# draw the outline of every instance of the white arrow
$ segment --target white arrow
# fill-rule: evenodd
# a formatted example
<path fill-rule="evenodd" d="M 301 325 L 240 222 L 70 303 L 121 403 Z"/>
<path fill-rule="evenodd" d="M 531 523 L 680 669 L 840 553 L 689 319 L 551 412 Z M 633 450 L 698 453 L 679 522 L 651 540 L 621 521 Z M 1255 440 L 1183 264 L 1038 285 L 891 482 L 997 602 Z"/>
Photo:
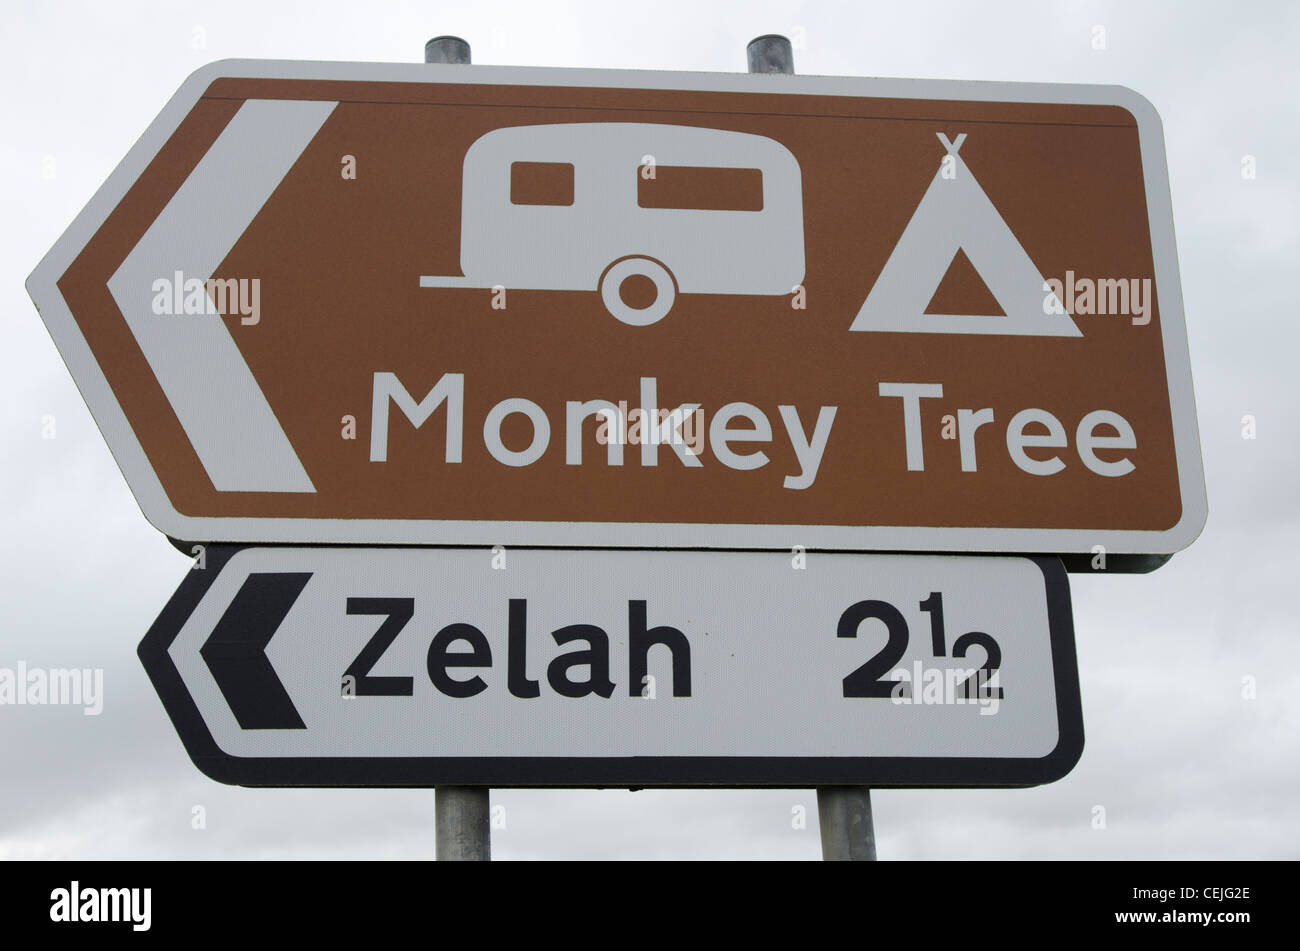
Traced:
<path fill-rule="evenodd" d="M 219 314 L 161 315 L 153 313 L 153 281 L 179 273 L 204 280 L 212 276 L 336 106 L 337 102 L 247 100 L 109 281 L 108 287 L 217 491 L 315 492 L 314 486 Z"/>

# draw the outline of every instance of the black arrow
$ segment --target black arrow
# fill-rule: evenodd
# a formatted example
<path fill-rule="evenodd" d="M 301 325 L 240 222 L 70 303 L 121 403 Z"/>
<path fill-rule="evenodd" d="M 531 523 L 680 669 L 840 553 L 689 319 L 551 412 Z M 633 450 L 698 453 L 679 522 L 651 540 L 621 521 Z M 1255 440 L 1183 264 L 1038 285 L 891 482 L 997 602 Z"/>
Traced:
<path fill-rule="evenodd" d="M 244 582 L 210 636 L 200 649 L 200 653 L 242 729 L 304 729 L 305 725 L 265 654 L 267 646 L 312 575 L 308 573 L 252 573 Z"/>

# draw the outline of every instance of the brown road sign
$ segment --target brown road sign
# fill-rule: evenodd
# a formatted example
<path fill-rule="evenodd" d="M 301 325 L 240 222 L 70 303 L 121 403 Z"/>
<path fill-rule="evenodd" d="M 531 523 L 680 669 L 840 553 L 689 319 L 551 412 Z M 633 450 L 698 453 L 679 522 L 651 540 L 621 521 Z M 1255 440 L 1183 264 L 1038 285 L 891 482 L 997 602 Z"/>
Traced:
<path fill-rule="evenodd" d="M 1125 88 L 575 70 L 229 61 L 203 68 L 188 80 L 29 280 L 30 291 L 150 521 L 173 538 L 214 541 L 780 548 L 1167 554 L 1191 544 L 1207 514 L 1162 139 L 1154 108 Z"/>

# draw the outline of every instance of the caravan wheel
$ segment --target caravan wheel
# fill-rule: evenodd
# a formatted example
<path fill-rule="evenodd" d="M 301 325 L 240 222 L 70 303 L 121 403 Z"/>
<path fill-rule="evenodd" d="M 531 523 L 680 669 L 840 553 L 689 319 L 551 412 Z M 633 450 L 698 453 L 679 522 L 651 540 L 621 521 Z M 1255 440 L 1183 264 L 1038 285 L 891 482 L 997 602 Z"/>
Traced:
<path fill-rule="evenodd" d="M 642 257 L 627 257 L 614 262 L 603 274 L 600 283 L 600 291 L 605 307 L 612 316 L 629 325 L 646 326 L 657 322 L 669 313 L 675 300 L 676 287 L 671 274 L 666 267 L 653 259 Z M 647 278 L 654 283 L 655 296 L 652 302 L 643 307 L 633 307 L 623 299 L 624 283 L 635 277 Z"/>

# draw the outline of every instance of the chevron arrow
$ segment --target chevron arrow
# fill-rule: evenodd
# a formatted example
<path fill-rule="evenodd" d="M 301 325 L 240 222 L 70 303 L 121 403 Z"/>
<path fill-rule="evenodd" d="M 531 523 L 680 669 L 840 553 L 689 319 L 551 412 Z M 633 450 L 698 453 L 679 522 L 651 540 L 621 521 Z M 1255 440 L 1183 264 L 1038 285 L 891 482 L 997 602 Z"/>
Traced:
<path fill-rule="evenodd" d="M 269 643 L 312 575 L 307 573 L 254 573 L 249 575 L 199 652 L 242 729 L 305 729 L 305 725 L 265 653 Z"/>

